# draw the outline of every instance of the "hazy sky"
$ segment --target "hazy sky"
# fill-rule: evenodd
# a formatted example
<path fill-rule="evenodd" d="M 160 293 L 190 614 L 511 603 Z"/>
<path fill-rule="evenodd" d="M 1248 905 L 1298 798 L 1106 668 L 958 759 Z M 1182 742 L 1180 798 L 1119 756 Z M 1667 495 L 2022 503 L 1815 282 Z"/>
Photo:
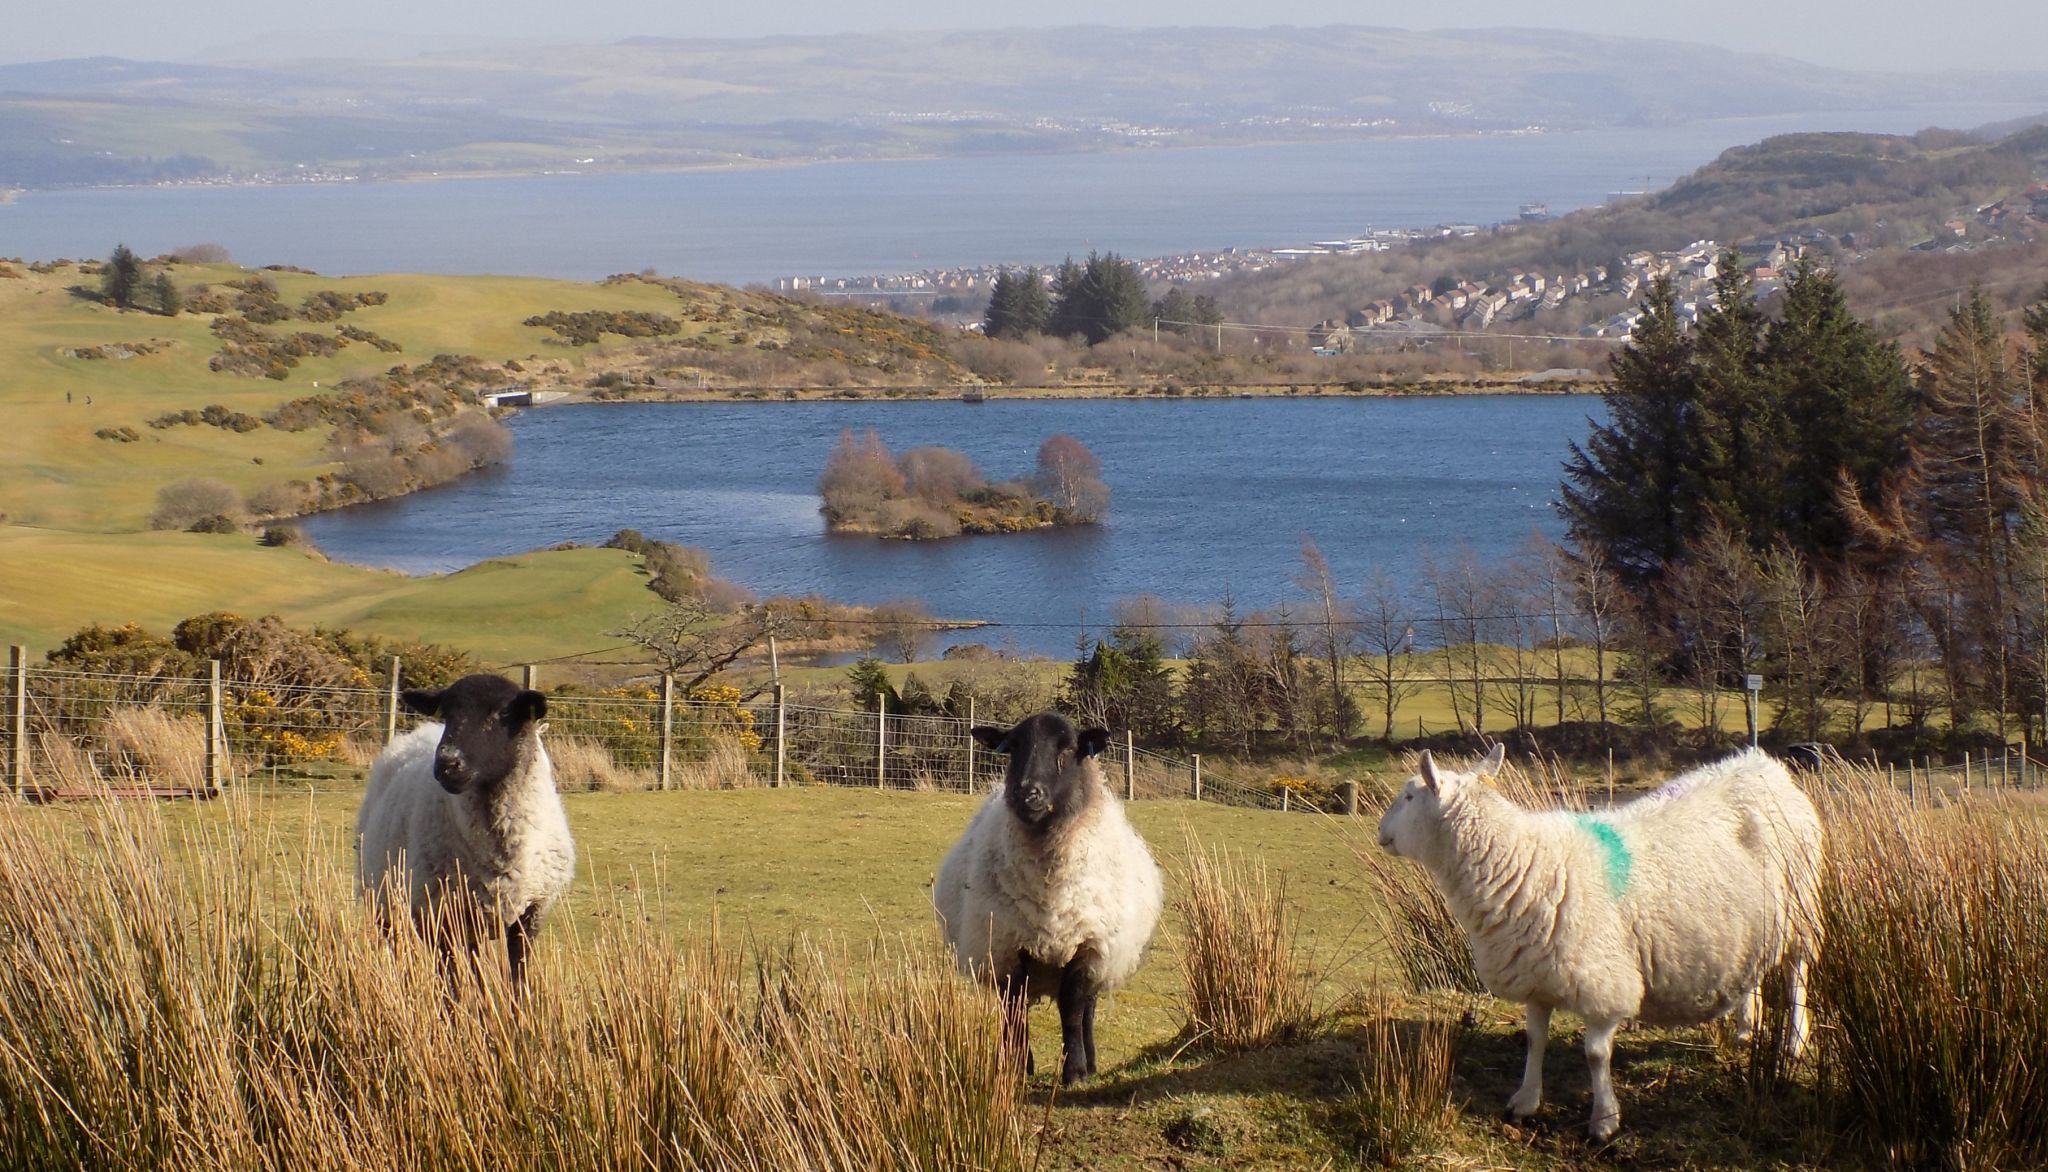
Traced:
<path fill-rule="evenodd" d="M 450 36 L 592 41 L 640 34 L 738 36 L 913 28 L 956 28 L 1103 23 L 1130 26 L 1176 25 L 1359 24 L 1420 28 L 1530 26 L 1677 39 L 1782 53 L 1829 65 L 1886 69 L 2048 69 L 2048 0 L 1975 0 L 1932 5 L 1924 0 L 1724 0 L 1660 3 L 1655 0 L 1469 0 L 1452 6 L 1417 0 L 1130 0 L 1112 6 L 1078 0 L 1042 0 L 1029 6 L 977 5 L 956 0 L 759 0 L 733 4 L 647 0 L 402 0 L 204 0 L 176 5 L 157 0 L 0 0 L 0 61 L 22 61 L 101 54 L 154 59 L 180 58 L 259 39 L 279 50 L 355 52 L 383 37 L 408 50 Z"/>

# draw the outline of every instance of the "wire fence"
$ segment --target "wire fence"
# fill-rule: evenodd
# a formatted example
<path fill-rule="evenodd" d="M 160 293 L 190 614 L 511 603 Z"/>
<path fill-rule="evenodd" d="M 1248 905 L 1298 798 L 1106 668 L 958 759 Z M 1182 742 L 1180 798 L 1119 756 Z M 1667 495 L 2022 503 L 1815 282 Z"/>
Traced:
<path fill-rule="evenodd" d="M 420 722 L 402 705 L 397 687 L 318 687 L 250 684 L 221 678 L 217 663 L 206 678 L 145 674 L 98 673 L 31 665 L 17 655 L 0 686 L 0 780 L 17 796 L 49 798 L 104 793 L 205 796 L 268 780 L 359 777 L 387 740 Z M 976 742 L 972 718 L 786 703 L 781 690 L 750 701 L 736 689 L 711 687 L 683 696 L 666 684 L 550 693 L 544 738 L 563 790 L 701 789 L 824 785 L 953 793 L 985 793 L 1002 781 L 1005 759 Z M 1096 760 L 1107 785 L 1130 800 L 1190 799 L 1257 808 L 1306 811 L 1317 807 L 1285 786 L 1250 783 L 1204 767 L 1199 755 L 1177 756 L 1138 746 L 1122 732 Z"/>
<path fill-rule="evenodd" d="M 17 654 L 0 681 L 0 780 L 7 792 L 32 798 L 115 792 L 205 796 L 234 786 L 296 778 L 356 781 L 389 738 L 419 723 L 402 705 L 396 687 L 316 687 L 248 684 L 220 678 L 217 663 L 207 677 L 88 672 L 33 665 Z M 788 703 L 780 690 L 752 699 L 729 687 L 709 687 L 684 696 L 665 684 L 550 693 L 545 737 L 559 786 L 566 791 L 826 786 L 982 794 L 1001 782 L 1006 761 L 976 741 L 970 716 L 930 715 Z M 1107 785 L 1130 800 L 1186 799 L 1285 812 L 1356 813 L 1360 796 L 1355 783 L 1244 775 L 1236 768 L 1145 748 L 1121 731 L 1097 760 Z M 2048 788 L 2048 767 L 2020 747 L 1963 754 L 1960 761 L 1925 758 L 1894 766 L 1865 763 L 1906 794 L 1934 801 L 1975 790 Z M 1846 763 L 1815 759 L 1812 768 Z"/>

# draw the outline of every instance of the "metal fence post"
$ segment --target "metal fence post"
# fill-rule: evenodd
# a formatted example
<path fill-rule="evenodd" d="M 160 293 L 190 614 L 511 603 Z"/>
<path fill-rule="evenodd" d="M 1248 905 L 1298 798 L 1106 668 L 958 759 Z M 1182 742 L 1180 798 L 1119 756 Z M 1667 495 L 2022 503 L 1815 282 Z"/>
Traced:
<path fill-rule="evenodd" d="M 1193 784 L 1193 800 L 1199 802 L 1202 798 L 1201 758 L 1199 754 L 1191 754 L 1191 765 Z"/>
<path fill-rule="evenodd" d="M 207 725 L 205 772 L 206 784 L 215 795 L 224 792 L 224 736 L 223 693 L 220 661 L 209 659 Z"/>
<path fill-rule="evenodd" d="M 661 678 L 660 698 L 661 708 L 660 733 L 659 790 L 666 791 L 671 788 L 672 768 L 672 722 L 674 679 L 671 673 L 664 672 Z"/>
<path fill-rule="evenodd" d="M 1135 766 L 1134 741 L 1132 732 L 1127 728 L 1125 736 L 1125 801 L 1135 800 Z"/>
<path fill-rule="evenodd" d="M 11 710 L 9 715 L 11 731 L 10 762 L 8 778 L 12 792 L 17 798 L 26 797 L 28 784 L 27 691 L 27 649 L 19 644 L 10 648 Z"/>
<path fill-rule="evenodd" d="M 876 782 L 877 788 L 886 788 L 886 692 L 878 692 L 876 696 L 877 733 Z"/>
<path fill-rule="evenodd" d="M 774 768 L 772 786 L 779 789 L 786 784 L 786 710 L 784 685 L 777 683 L 773 688 L 775 719 L 775 745 Z"/>
<path fill-rule="evenodd" d="M 385 722 L 386 741 L 395 740 L 399 706 L 401 671 L 401 664 L 399 656 L 391 656 L 389 666 L 389 681 L 386 701 Z"/>

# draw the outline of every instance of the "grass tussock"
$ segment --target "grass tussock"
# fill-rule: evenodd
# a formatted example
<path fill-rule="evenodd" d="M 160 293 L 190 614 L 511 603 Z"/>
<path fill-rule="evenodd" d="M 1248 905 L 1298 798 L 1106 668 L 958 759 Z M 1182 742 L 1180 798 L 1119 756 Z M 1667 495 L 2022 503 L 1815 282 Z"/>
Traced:
<path fill-rule="evenodd" d="M 196 789 L 206 785 L 205 773 L 207 729 L 203 716 L 174 717 L 158 706 L 116 705 L 108 710 L 108 728 L 116 745 L 132 762 L 138 776 L 154 784 Z"/>
<path fill-rule="evenodd" d="M 1314 1004 L 1315 977 L 1297 948 L 1297 916 L 1286 898 L 1284 878 L 1271 875 L 1263 861 L 1251 866 L 1225 849 L 1210 851 L 1190 834 L 1185 861 L 1177 877 L 1175 905 L 1184 922 L 1179 961 L 1185 987 L 1185 1032 L 1203 1046 L 1224 1050 L 1253 1049 L 1305 1038 L 1320 1024 Z"/>
<path fill-rule="evenodd" d="M 371 921 L 331 841 L 294 841 L 235 812 L 183 820 L 146 807 L 97 805 L 49 810 L 0 808 L 0 1166 L 11 1168 L 409 1169 L 1020 1168 L 1028 1158 L 1022 1073 L 1004 1046 L 996 1001 L 956 978 L 931 948 L 880 944 L 860 955 L 802 943 L 752 964 L 713 933 L 679 942 L 654 931 L 645 907 L 617 906 L 598 912 L 594 940 L 547 931 L 524 999 L 515 1006 L 495 972 L 481 981 L 456 965 L 454 995 L 440 968 L 408 932 L 388 942 Z"/>
<path fill-rule="evenodd" d="M 1832 868 L 1820 910 L 1826 938 L 1812 976 L 1831 1080 L 1853 1126 L 1890 1160 L 1908 1166 L 1960 1168 L 2042 1166 L 2048 1161 L 2048 1005 L 2039 983 L 2048 970 L 2048 842 L 2040 806 L 2025 799 L 1977 803 L 1949 812 L 1912 811 L 1897 795 L 1869 785 L 1857 796 L 1828 803 Z"/>
<path fill-rule="evenodd" d="M 1363 1031 L 1363 1053 L 1359 1081 L 1335 1106 L 1340 1129 L 1353 1135 L 1357 1158 L 1369 1166 L 1405 1167 L 1428 1146 L 1444 1139 L 1456 1123 L 1458 1112 L 1452 1098 L 1452 1078 L 1456 1063 L 1457 1027 L 1436 1017 L 1406 1018 L 1391 999 L 1382 999 L 1367 1009 Z"/>
<path fill-rule="evenodd" d="M 648 774 L 619 765 L 608 748 L 600 741 L 571 735 L 549 735 L 546 739 L 547 753 L 555 774 L 557 788 L 563 791 L 625 792 L 652 789 L 656 780 Z"/>

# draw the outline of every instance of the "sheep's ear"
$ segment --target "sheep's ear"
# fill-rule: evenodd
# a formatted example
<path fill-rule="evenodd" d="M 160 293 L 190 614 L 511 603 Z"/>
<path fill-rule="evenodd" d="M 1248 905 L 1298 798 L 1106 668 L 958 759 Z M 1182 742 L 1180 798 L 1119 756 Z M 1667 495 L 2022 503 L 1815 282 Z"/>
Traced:
<path fill-rule="evenodd" d="M 1496 742 L 1485 757 L 1474 770 L 1481 779 L 1490 778 L 1499 772 L 1505 761 L 1505 746 L 1503 742 Z"/>
<path fill-rule="evenodd" d="M 974 726 L 971 730 L 971 734 L 981 745 L 995 752 L 1007 753 L 1008 730 L 992 726 Z"/>
<path fill-rule="evenodd" d="M 515 697 L 508 710 L 516 726 L 522 727 L 527 724 L 544 718 L 547 711 L 547 700 L 543 693 L 532 690 L 523 690 Z"/>
<path fill-rule="evenodd" d="M 1101 753 L 1108 747 L 1110 735 L 1105 728 L 1085 728 L 1078 734 L 1077 756 L 1083 759 L 1093 757 Z"/>
<path fill-rule="evenodd" d="M 432 717 L 437 715 L 444 692 L 415 689 L 408 689 L 401 692 L 400 699 L 403 705 L 410 711 L 423 716 Z"/>
<path fill-rule="evenodd" d="M 1426 749 L 1421 752 L 1418 763 L 1418 776 L 1429 791 L 1434 794 L 1441 793 L 1441 778 L 1435 766 L 1431 752 Z"/>

